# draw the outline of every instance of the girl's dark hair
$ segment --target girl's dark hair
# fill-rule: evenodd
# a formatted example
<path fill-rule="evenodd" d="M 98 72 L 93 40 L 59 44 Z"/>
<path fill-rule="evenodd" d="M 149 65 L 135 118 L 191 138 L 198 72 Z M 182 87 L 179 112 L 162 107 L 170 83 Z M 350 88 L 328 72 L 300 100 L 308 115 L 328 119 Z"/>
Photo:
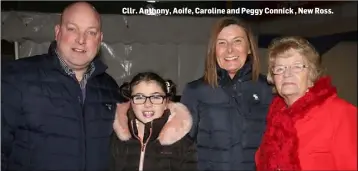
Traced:
<path fill-rule="evenodd" d="M 175 97 L 176 93 L 176 86 L 172 80 L 166 80 L 157 74 L 153 72 L 141 72 L 143 73 L 138 73 L 138 74 L 134 76 L 130 82 L 124 82 L 120 87 L 120 92 L 122 96 L 128 100 L 130 100 L 132 91 L 134 86 L 138 85 L 141 82 L 146 81 L 144 82 L 150 81 L 154 81 L 158 83 L 158 84 L 162 89 L 165 93 L 168 99 L 171 100 Z"/>

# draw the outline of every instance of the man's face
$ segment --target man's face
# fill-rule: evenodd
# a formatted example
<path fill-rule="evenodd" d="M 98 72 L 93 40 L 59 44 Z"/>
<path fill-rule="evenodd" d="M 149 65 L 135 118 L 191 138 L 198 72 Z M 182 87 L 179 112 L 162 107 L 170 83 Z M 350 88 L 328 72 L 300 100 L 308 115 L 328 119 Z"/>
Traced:
<path fill-rule="evenodd" d="M 75 69 L 82 69 L 87 67 L 95 57 L 99 50 L 103 35 L 100 29 L 100 19 L 97 13 L 92 9 L 88 6 L 81 4 L 71 7 L 65 11 L 62 17 L 61 25 L 57 25 L 55 28 L 55 38 L 57 42 L 57 50 L 59 54 L 64 60 L 70 68 Z"/>

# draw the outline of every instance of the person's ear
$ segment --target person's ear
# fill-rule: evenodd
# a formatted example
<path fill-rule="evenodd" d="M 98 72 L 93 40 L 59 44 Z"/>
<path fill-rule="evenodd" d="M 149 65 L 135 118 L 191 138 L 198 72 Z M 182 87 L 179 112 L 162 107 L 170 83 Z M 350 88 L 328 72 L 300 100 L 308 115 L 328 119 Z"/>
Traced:
<path fill-rule="evenodd" d="M 60 30 L 61 29 L 59 24 L 58 23 L 55 27 L 55 40 L 58 41 L 58 37 Z"/>

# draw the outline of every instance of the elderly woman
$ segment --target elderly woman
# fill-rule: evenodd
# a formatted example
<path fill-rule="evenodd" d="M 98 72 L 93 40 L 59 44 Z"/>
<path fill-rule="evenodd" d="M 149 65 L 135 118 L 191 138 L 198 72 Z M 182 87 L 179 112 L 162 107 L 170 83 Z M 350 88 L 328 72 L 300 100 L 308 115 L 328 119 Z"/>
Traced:
<path fill-rule="evenodd" d="M 188 107 L 193 118 L 193 126 L 189 134 L 197 143 L 198 155 L 198 164 L 199 170 L 213 170 L 218 171 L 231 170 L 255 170 L 255 152 L 260 144 L 265 127 L 265 121 L 268 108 L 272 98 L 272 88 L 267 82 L 266 77 L 259 74 L 259 59 L 256 44 L 248 25 L 243 21 L 237 18 L 221 18 L 214 26 L 208 46 L 208 52 L 206 57 L 205 72 L 203 77 L 187 84 L 181 99 L 182 103 Z"/>
<path fill-rule="evenodd" d="M 267 121 L 267 127 L 264 135 L 262 144 L 256 154 L 256 163 L 258 170 L 357 170 L 357 108 L 337 96 L 336 88 L 331 83 L 329 76 L 322 76 L 322 72 L 320 64 L 321 60 L 319 55 L 307 40 L 297 37 L 286 37 L 274 41 L 269 48 L 269 68 L 268 81 L 274 83 L 279 96 L 274 98 L 269 110 Z"/>

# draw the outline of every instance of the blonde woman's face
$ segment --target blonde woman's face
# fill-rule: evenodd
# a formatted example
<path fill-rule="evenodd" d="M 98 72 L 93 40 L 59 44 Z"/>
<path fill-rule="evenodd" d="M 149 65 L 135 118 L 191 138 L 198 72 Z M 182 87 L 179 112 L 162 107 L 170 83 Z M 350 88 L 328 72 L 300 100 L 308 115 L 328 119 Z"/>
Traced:
<path fill-rule="evenodd" d="M 248 54 L 252 53 L 251 52 L 250 49 L 250 45 L 247 34 L 243 28 L 237 25 L 230 25 L 226 27 L 222 29 L 222 30 L 218 35 L 216 43 L 216 55 L 218 64 L 220 68 L 224 69 L 229 72 L 229 73 L 234 74 L 243 66 L 246 61 Z"/>

